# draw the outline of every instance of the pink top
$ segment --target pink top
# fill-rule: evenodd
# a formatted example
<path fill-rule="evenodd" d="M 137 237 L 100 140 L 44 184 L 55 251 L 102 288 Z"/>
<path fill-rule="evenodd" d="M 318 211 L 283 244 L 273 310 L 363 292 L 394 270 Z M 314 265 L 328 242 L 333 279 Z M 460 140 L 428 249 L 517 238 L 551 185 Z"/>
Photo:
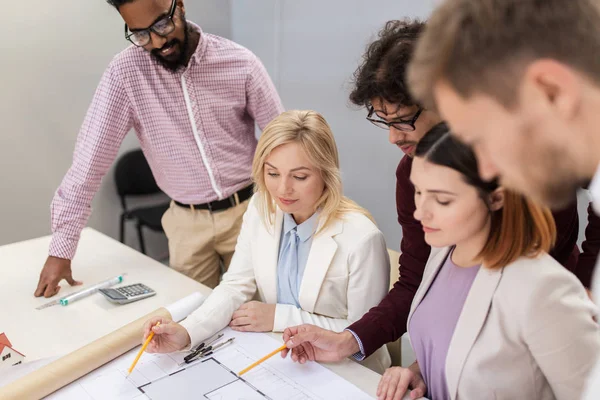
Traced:
<path fill-rule="evenodd" d="M 284 110 L 273 84 L 260 60 L 249 50 L 224 38 L 202 32 L 197 25 L 190 23 L 191 27 L 201 33 L 200 41 L 186 68 L 174 73 L 157 64 L 145 50 L 131 46 L 115 56 L 102 77 L 77 139 L 72 165 L 65 176 L 52 201 L 51 212 L 53 237 L 50 246 L 50 255 L 70 259 L 74 257 L 80 234 L 91 213 L 91 202 L 100 185 L 102 178 L 113 163 L 123 139 L 130 130 L 134 129 L 159 187 L 170 197 L 180 202 L 191 204 L 203 203 L 227 197 L 250 183 L 251 165 L 257 142 L 255 135 L 255 121 L 262 130 L 276 116 Z"/>

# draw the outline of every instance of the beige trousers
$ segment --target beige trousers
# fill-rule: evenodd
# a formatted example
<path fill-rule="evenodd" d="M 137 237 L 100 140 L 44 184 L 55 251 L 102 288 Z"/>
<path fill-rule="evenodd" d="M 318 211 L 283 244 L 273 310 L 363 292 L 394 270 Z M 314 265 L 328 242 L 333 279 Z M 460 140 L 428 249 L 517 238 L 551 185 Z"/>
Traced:
<path fill-rule="evenodd" d="M 171 267 L 191 278 L 211 288 L 218 286 L 220 275 L 220 262 L 222 261 L 227 270 L 232 258 L 242 223 L 243 216 L 249 204 L 249 199 L 239 204 L 226 210 L 212 213 L 208 210 L 200 210 L 178 206 L 172 201 L 170 207 L 162 217 L 162 225 L 168 239 L 170 262 Z"/>

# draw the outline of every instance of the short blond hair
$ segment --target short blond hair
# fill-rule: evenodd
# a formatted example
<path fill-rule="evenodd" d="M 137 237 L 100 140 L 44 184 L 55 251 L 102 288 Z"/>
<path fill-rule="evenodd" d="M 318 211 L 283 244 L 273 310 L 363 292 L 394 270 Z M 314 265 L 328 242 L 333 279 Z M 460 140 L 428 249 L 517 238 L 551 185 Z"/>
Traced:
<path fill-rule="evenodd" d="M 323 193 L 316 203 L 313 211 L 321 210 L 320 218 L 324 220 L 318 233 L 328 226 L 332 220 L 343 217 L 346 212 L 358 212 L 372 219 L 367 211 L 343 195 L 338 153 L 336 143 L 330 127 L 322 115 L 314 111 L 306 110 L 291 110 L 282 113 L 271 121 L 267 126 L 259 139 L 253 162 L 252 172 L 259 211 L 266 225 L 273 226 L 276 207 L 273 199 L 266 188 L 264 173 L 265 161 L 274 149 L 282 145 L 294 142 L 300 145 L 311 162 L 321 174 L 325 187 Z"/>
<path fill-rule="evenodd" d="M 415 98 L 428 108 L 435 109 L 433 89 L 438 82 L 446 81 L 462 96 L 466 98 L 476 92 L 491 95 L 507 108 L 513 106 L 517 99 L 517 89 L 527 65 L 537 59 L 552 59 L 573 67 L 600 84 L 600 10 L 595 0 L 447 0 L 434 11 L 419 40 L 408 70 L 409 86 Z"/>

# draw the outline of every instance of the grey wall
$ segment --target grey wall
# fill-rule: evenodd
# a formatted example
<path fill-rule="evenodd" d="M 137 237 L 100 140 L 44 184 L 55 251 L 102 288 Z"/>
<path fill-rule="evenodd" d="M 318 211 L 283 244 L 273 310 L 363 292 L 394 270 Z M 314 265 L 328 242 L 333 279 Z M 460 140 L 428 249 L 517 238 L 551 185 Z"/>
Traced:
<path fill-rule="evenodd" d="M 2 195 L 0 243 L 7 243 L 50 233 L 49 205 L 54 192 L 70 164 L 76 136 L 101 74 L 113 55 L 125 46 L 122 36 L 122 25 L 114 11 L 102 1 L 89 2 L 84 8 L 78 0 L 36 0 L 31 2 L 4 2 L 4 15 L 11 15 L 5 21 L 5 36 L 0 45 L 2 57 L 0 68 L 2 87 L 0 94 L 0 111 L 3 123 L 0 132 L 0 157 L 4 167 L 0 171 L 0 179 L 3 188 Z M 109 187 L 111 183 L 105 181 L 96 201 L 92 224 L 107 230 L 110 220 L 119 207 Z M 123 147 L 130 147 L 134 144 L 130 141 Z"/>
<path fill-rule="evenodd" d="M 578 200 L 579 222 L 579 233 L 578 244 L 581 248 L 581 244 L 585 238 L 585 229 L 587 225 L 588 218 L 587 209 L 589 204 L 591 200 L 591 196 L 589 191 L 583 189 L 579 191 L 577 196 Z"/>
<path fill-rule="evenodd" d="M 365 111 L 350 105 L 347 99 L 351 88 L 350 79 L 367 44 L 374 39 L 378 30 L 390 19 L 408 17 L 426 19 L 439 0 L 382 0 L 375 3 L 359 0 L 302 0 L 231 0 L 231 20 L 232 38 L 255 52 L 262 60 L 273 79 L 287 109 L 313 109 L 322 113 L 331 125 L 339 147 L 346 194 L 371 211 L 385 235 L 388 247 L 398 250 L 402 232 L 396 220 L 395 201 L 395 169 L 403 154 L 387 142 L 387 132 L 372 125 L 365 120 Z M 587 193 L 583 190 L 579 195 L 580 223 L 580 244 L 587 220 L 585 210 L 589 201 Z"/>
<path fill-rule="evenodd" d="M 395 169 L 402 156 L 401 151 L 387 142 L 387 132 L 372 125 L 365 119 L 365 111 L 350 107 L 347 100 L 350 89 L 349 81 L 366 46 L 387 20 L 404 16 L 425 18 L 436 3 L 432 0 L 384 0 L 374 3 L 361 0 L 296 1 L 292 0 L 232 0 L 232 38 L 254 51 L 263 61 L 275 82 L 286 108 L 313 109 L 322 113 L 331 125 L 339 147 L 346 194 L 371 211 L 385 235 L 389 248 L 398 249 L 401 236 L 395 213 Z"/>
<path fill-rule="evenodd" d="M 5 38 L 0 44 L 2 59 L 0 66 L 0 148 L 2 197 L 0 201 L 0 245 L 50 233 L 49 205 L 53 194 L 70 164 L 76 136 L 99 79 L 113 56 L 127 45 L 122 36 L 122 21 L 115 11 L 102 0 L 87 2 L 83 8 L 79 0 L 34 0 L 27 2 L 5 2 L 4 13 L 12 16 L 4 22 Z M 187 18 L 199 23 L 205 31 L 234 39 L 259 55 L 273 78 L 287 108 L 311 108 L 323 113 L 333 128 L 340 150 L 346 193 L 371 211 L 385 234 L 389 247 L 398 249 L 401 233 L 396 220 L 394 198 L 394 171 L 402 153 L 387 142 L 387 133 L 364 121 L 365 111 L 351 108 L 347 102 L 350 78 L 367 44 L 386 20 L 403 16 L 426 17 L 437 0 L 383 0 L 375 4 L 359 0 L 297 1 L 285 0 L 186 0 Z M 111 169 L 93 203 L 94 210 L 88 225 L 117 238 L 120 207 L 114 188 Z M 165 254 L 166 244 L 162 236 L 149 234 L 151 256 L 159 257 Z M 121 153 L 138 146 L 136 137 L 130 134 L 122 144 Z M 132 229 L 126 241 L 136 248 L 137 242 Z M 587 195 L 580 194 L 580 209 L 586 209 Z M 586 220 L 585 216 L 581 220 L 582 232 Z"/>
<path fill-rule="evenodd" d="M 2 191 L 0 202 L 0 245 L 50 234 L 50 220 L 49 205 L 56 189 L 70 165 L 76 137 L 101 75 L 114 55 L 127 46 L 123 36 L 123 22 L 117 12 L 104 1 L 58 0 L 32 0 L 25 2 L 3 2 L 3 15 L 10 16 L 3 21 L 4 35 L 0 45 L 0 121 L 0 158 L 2 165 L 0 176 Z M 186 6 L 188 18 L 201 24 L 205 31 L 230 37 L 230 2 L 222 0 L 189 0 Z M 120 206 L 115 192 L 111 169 L 93 203 L 93 212 L 88 225 L 117 238 Z M 149 233 L 148 237 L 151 256 L 160 257 L 166 252 L 166 242 L 161 235 Z M 139 146 L 135 135 L 129 134 L 121 148 L 121 153 Z M 137 241 L 132 228 L 127 242 L 137 248 Z"/>

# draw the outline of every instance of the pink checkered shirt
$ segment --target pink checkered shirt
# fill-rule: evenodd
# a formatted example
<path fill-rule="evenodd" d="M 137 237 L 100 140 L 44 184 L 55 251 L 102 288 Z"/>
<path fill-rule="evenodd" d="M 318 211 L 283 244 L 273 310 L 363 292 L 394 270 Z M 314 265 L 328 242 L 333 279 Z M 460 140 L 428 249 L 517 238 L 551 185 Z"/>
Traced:
<path fill-rule="evenodd" d="M 250 184 L 251 165 L 257 142 L 255 138 L 255 121 L 262 130 L 276 116 L 284 110 L 275 88 L 260 60 L 249 50 L 226 39 L 202 32 L 198 26 L 190 23 L 202 36 L 186 70 L 173 73 L 156 64 L 145 50 L 132 46 L 124 50 L 113 59 L 102 78 L 86 116 L 77 140 L 72 164 L 55 195 L 51 206 L 52 236 L 49 255 L 70 259 L 74 257 L 80 234 L 91 213 L 91 202 L 100 185 L 102 178 L 113 163 L 123 139 L 130 130 L 134 129 L 159 187 L 174 200 L 189 204 L 199 204 L 227 197 Z"/>

